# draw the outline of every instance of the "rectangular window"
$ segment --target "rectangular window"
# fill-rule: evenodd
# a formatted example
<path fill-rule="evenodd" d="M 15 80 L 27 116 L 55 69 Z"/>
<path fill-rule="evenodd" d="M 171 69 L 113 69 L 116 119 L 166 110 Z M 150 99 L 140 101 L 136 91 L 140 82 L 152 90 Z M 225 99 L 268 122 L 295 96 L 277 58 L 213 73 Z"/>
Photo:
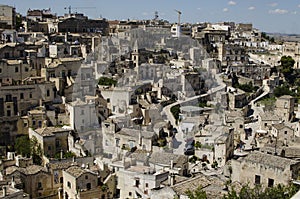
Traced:
<path fill-rule="evenodd" d="M 116 142 L 116 146 L 119 147 L 120 138 L 119 140 L 117 137 Z"/>
<path fill-rule="evenodd" d="M 10 57 L 10 56 L 9 52 L 5 52 L 4 55 L 5 60 L 6 59 Z"/>
<path fill-rule="evenodd" d="M 136 178 L 135 185 L 137 187 L 138 187 L 140 183 L 138 178 L 137 180 Z"/>
<path fill-rule="evenodd" d="M 24 99 L 24 93 L 20 93 L 20 99 Z"/>
<path fill-rule="evenodd" d="M 260 184 L 261 177 L 259 176 L 261 175 L 255 175 L 255 184 L 258 185 Z"/>
<path fill-rule="evenodd" d="M 11 102 L 12 101 L 12 97 L 9 93 L 9 95 L 6 95 L 6 102 Z"/>
<path fill-rule="evenodd" d="M 58 140 L 56 140 L 56 147 L 60 147 L 60 141 Z"/>
<path fill-rule="evenodd" d="M 274 185 L 274 179 L 272 179 L 268 178 L 268 187 L 273 187 Z"/>
<path fill-rule="evenodd" d="M 38 189 L 42 189 L 42 183 L 40 182 L 38 182 Z"/>
<path fill-rule="evenodd" d="M 51 96 L 50 95 L 50 90 L 48 88 L 47 93 L 47 97 Z"/>

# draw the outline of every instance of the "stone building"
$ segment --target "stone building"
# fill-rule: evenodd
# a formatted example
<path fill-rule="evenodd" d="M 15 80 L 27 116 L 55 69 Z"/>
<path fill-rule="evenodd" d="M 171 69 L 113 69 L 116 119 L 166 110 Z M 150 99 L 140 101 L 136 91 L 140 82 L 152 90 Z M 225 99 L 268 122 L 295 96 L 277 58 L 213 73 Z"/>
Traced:
<path fill-rule="evenodd" d="M 249 186 L 253 187 L 255 185 L 261 185 L 264 187 L 272 187 L 278 185 L 276 184 L 281 184 L 285 185 L 289 184 L 292 180 L 297 179 L 299 175 L 300 163 L 299 161 L 288 159 L 281 157 L 268 154 L 256 151 L 251 153 L 244 158 L 240 158 L 236 160 L 232 160 L 232 182 L 237 181 L 243 184 L 249 183 Z"/>
<path fill-rule="evenodd" d="M 77 198 L 88 199 L 97 198 L 101 198 L 105 199 L 112 198 L 115 192 L 111 188 L 111 184 L 114 183 L 113 176 L 109 175 L 105 180 L 101 179 L 99 172 L 93 171 L 90 169 L 77 166 L 73 166 L 63 171 L 63 180 L 64 178 L 63 187 L 64 192 L 62 197 L 65 199 Z M 106 182 L 107 184 L 103 183 Z"/>
<path fill-rule="evenodd" d="M 50 172 L 44 167 L 36 165 L 30 165 L 25 168 L 15 167 L 17 166 L 8 167 L 6 170 L 6 174 L 7 178 L 13 179 L 20 179 L 22 184 L 22 188 L 25 192 L 29 194 L 31 198 L 37 198 L 43 196 L 48 196 L 53 194 L 52 184 L 52 180 Z"/>
<path fill-rule="evenodd" d="M 16 26 L 16 14 L 15 7 L 10 6 L 6 5 L 0 5 L 0 27 L 4 29 L 14 29 Z"/>
<path fill-rule="evenodd" d="M 236 88 L 232 89 L 228 92 L 229 104 L 229 109 L 234 110 L 232 109 L 238 108 L 242 108 L 247 105 L 248 101 L 247 100 L 247 93 L 240 89 L 234 89 Z"/>
<path fill-rule="evenodd" d="M 98 33 L 104 35 L 108 35 L 109 30 L 109 26 L 107 20 L 105 19 L 94 19 L 96 20 L 91 19 L 87 19 L 87 17 L 78 18 L 80 17 L 75 18 L 71 17 L 73 18 L 68 18 L 63 20 L 58 23 L 58 32 L 62 32 L 81 33 Z"/>
<path fill-rule="evenodd" d="M 0 123 L 2 127 L 0 130 L 2 136 L 0 140 L 0 143 L 4 143 L 9 144 L 12 139 L 13 141 L 18 131 L 18 121 L 20 118 L 20 116 L 26 116 L 28 110 L 32 109 L 32 108 L 41 104 L 41 102 L 45 104 L 52 104 L 55 94 L 54 88 L 54 83 L 49 82 L 45 82 L 37 83 L 33 81 L 25 80 L 24 84 L 7 86 L 0 86 Z M 42 125 L 36 119 L 36 125 Z M 24 128 L 28 128 L 28 126 L 24 126 Z M 23 131 L 19 129 L 21 133 Z M 26 125 L 31 125 L 27 123 Z"/>
<path fill-rule="evenodd" d="M 290 127 L 285 125 L 284 123 L 280 123 L 278 124 L 273 124 L 272 127 L 271 134 L 278 140 L 279 140 L 283 141 L 285 145 L 286 145 L 292 141 L 295 136 L 294 129 Z"/>
<path fill-rule="evenodd" d="M 2 195 L 0 195 L 0 199 L 30 199 L 29 195 L 25 193 L 24 192 L 22 189 L 18 189 L 12 186 L 7 185 L 7 186 L 5 185 L 4 187 L 3 185 L 1 189 Z"/>
<path fill-rule="evenodd" d="M 218 164 L 218 166 L 224 166 L 228 160 L 232 158 L 233 157 L 234 147 L 234 129 L 232 128 L 230 129 L 229 129 L 228 133 L 225 133 L 221 135 L 215 139 L 214 148 L 214 156 L 215 160 Z"/>
<path fill-rule="evenodd" d="M 244 131 L 245 123 L 245 119 L 242 111 L 229 111 L 225 113 L 225 118 L 224 118 L 226 126 L 231 127 L 229 128 L 234 128 L 234 145 L 236 146 L 240 141 L 240 140 L 244 138 L 245 134 L 245 129 Z"/>
<path fill-rule="evenodd" d="M 230 66 L 232 63 L 238 63 L 242 64 L 243 63 L 247 63 L 249 58 L 248 57 L 247 53 L 244 47 L 238 45 L 228 44 L 223 44 L 225 45 L 220 45 L 218 53 L 219 53 L 219 58 L 222 62 L 222 65 Z"/>
<path fill-rule="evenodd" d="M 263 130 L 267 130 L 267 131 L 272 129 L 272 125 L 275 124 L 277 124 L 281 122 L 282 121 L 279 117 L 278 115 L 273 112 L 265 111 L 267 112 L 265 112 L 261 114 L 260 115 L 261 120 L 260 125 L 260 129 Z"/>
<path fill-rule="evenodd" d="M 142 129 L 124 128 L 120 129 L 117 124 L 113 121 L 112 120 L 108 120 L 103 122 L 102 126 L 103 142 L 103 151 L 110 156 L 111 156 L 122 149 L 129 150 L 138 149 L 142 149 L 148 151 L 152 151 L 152 147 L 156 142 L 159 136 L 154 133 L 156 132 L 148 131 L 146 130 L 141 127 L 140 128 Z"/>
<path fill-rule="evenodd" d="M 43 77 L 48 81 L 55 82 L 55 85 L 58 92 L 58 94 L 63 95 L 65 96 L 67 101 L 72 101 L 73 87 L 75 80 L 82 62 L 82 58 L 61 58 L 59 59 L 50 60 L 50 61 L 47 65 L 47 66 L 41 69 L 41 77 Z"/>
<path fill-rule="evenodd" d="M 118 177 L 118 181 L 117 192 L 119 192 L 119 198 L 150 198 L 151 191 L 156 188 L 160 187 L 161 182 L 169 178 L 168 177 L 169 172 L 163 171 L 158 171 L 156 172 L 152 167 L 139 165 L 132 165 L 123 170 L 119 170 L 117 173 Z"/>
<path fill-rule="evenodd" d="M 70 133 L 73 130 L 54 127 L 45 127 L 43 128 L 39 128 L 34 130 L 30 128 L 29 131 L 29 138 L 36 137 L 38 142 L 40 145 L 44 155 L 47 157 L 53 157 L 58 153 L 62 151 L 64 153 L 68 151 L 68 137 Z"/>
<path fill-rule="evenodd" d="M 70 122 L 71 127 L 79 132 L 84 132 L 99 127 L 98 119 L 96 113 L 95 101 L 91 99 L 90 100 L 82 101 L 80 99 L 76 99 L 76 100 L 65 105 L 70 118 Z"/>
<path fill-rule="evenodd" d="M 160 169 L 165 169 L 171 171 L 171 169 L 173 174 L 177 174 L 181 176 L 185 176 L 189 174 L 188 156 L 176 154 L 169 153 L 163 152 L 155 152 L 151 154 L 149 158 L 149 165 L 159 170 Z"/>
<path fill-rule="evenodd" d="M 293 120 L 295 116 L 294 113 L 295 100 L 292 96 L 286 95 L 279 97 L 276 101 L 276 105 L 275 112 L 283 121 L 287 122 Z"/>

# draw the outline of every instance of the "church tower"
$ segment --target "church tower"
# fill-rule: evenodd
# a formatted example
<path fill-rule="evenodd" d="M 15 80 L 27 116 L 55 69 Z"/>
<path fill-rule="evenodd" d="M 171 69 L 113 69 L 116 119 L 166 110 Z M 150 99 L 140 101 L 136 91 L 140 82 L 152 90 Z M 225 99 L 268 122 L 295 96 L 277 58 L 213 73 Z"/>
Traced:
<path fill-rule="evenodd" d="M 138 48 L 138 44 L 137 39 L 134 44 L 133 51 L 131 55 L 131 59 L 133 62 L 135 68 L 137 68 L 139 65 L 139 55 Z"/>

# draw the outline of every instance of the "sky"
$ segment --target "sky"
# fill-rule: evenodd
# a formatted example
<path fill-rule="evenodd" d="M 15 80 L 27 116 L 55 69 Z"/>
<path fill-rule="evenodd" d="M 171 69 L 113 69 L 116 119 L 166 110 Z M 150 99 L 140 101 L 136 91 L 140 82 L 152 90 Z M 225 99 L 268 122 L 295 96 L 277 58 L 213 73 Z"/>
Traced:
<path fill-rule="evenodd" d="M 155 11 L 157 11 L 160 19 L 164 19 L 172 22 L 176 22 L 178 17 L 176 10 L 182 11 L 181 21 L 193 23 L 200 22 L 213 22 L 232 21 L 238 23 L 252 23 L 254 27 L 264 32 L 277 33 L 287 33 L 300 34 L 300 0 L 212 0 L 50 0 L 1 0 L 1 4 L 9 5 L 16 7 L 16 11 L 25 16 L 28 9 L 42 9 L 51 8 L 51 12 L 62 15 L 68 11 L 65 7 L 72 6 L 72 11 L 83 13 L 91 18 L 97 18 L 102 17 L 110 20 L 143 19 L 153 19 Z"/>

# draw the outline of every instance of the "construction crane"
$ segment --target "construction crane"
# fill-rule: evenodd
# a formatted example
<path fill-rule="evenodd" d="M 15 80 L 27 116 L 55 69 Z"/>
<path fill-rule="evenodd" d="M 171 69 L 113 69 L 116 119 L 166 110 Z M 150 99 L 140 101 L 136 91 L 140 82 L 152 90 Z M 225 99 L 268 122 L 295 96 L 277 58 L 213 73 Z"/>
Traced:
<path fill-rule="evenodd" d="M 180 19 L 182 12 L 178 10 L 175 9 L 175 10 L 178 14 L 178 26 L 180 26 Z"/>
<path fill-rule="evenodd" d="M 72 9 L 95 9 L 95 7 L 75 7 L 67 6 L 69 7 L 65 7 L 64 9 L 68 9 L 69 10 L 69 14 L 72 14 Z"/>

